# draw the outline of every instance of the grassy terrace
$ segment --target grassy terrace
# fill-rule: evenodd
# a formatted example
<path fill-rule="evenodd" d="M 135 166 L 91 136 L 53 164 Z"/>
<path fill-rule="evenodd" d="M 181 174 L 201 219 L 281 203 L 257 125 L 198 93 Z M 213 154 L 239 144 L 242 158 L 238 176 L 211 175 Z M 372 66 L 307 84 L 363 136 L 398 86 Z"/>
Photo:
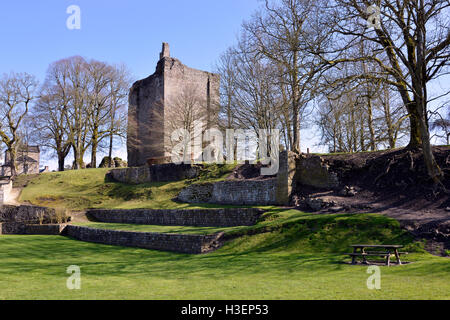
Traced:
<path fill-rule="evenodd" d="M 15 186 L 26 186 L 21 193 L 20 201 L 25 201 L 36 205 L 65 208 L 75 210 L 80 210 L 88 208 L 104 208 L 127 209 L 143 208 L 160 209 L 169 209 L 211 207 L 225 207 L 210 205 L 195 205 L 179 203 L 172 201 L 184 187 L 192 183 L 218 181 L 225 179 L 234 169 L 235 165 L 208 165 L 198 179 L 168 183 L 153 183 L 138 185 L 128 185 L 112 182 L 105 182 L 105 175 L 110 169 L 90 169 L 75 171 L 48 173 L 34 177 L 22 176 L 15 182 Z"/>

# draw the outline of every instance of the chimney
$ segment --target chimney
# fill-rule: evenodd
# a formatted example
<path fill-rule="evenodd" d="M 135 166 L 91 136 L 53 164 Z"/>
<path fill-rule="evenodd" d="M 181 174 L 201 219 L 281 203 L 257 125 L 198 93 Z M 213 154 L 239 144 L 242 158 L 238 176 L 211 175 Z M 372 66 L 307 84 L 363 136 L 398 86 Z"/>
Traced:
<path fill-rule="evenodd" d="M 166 57 L 170 57 L 170 53 L 169 44 L 164 42 L 163 41 L 162 48 L 162 52 L 160 54 L 160 60 Z"/>

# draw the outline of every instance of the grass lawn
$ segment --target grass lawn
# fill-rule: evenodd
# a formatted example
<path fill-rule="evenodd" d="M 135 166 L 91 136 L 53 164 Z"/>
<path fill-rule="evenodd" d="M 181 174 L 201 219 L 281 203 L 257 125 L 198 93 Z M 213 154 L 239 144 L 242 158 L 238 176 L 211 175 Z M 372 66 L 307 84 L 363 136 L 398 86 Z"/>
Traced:
<path fill-rule="evenodd" d="M 217 251 L 206 255 L 189 255 L 86 243 L 59 236 L 0 236 L 0 299 L 450 299 L 450 262 L 448 258 L 436 257 L 424 252 L 421 243 L 414 242 L 408 234 L 401 230 L 397 221 L 377 215 L 312 215 L 292 211 L 271 212 L 268 220 L 246 230 L 249 231 L 264 227 L 267 232 L 254 235 L 247 235 L 233 240 Z M 381 290 L 369 290 L 366 285 L 367 277 L 367 266 L 352 266 L 347 264 L 350 258 L 341 254 L 349 251 L 348 244 L 361 242 L 380 243 L 402 243 L 411 254 L 405 259 L 413 263 L 401 266 L 381 267 Z M 82 290 L 67 290 L 66 285 L 68 265 L 77 265 L 81 267 Z"/>
<path fill-rule="evenodd" d="M 32 204 L 50 207 L 57 207 L 75 210 L 82 210 L 88 208 L 104 208 L 127 209 L 143 208 L 160 209 L 198 208 L 219 207 L 230 207 L 232 206 L 202 205 L 196 205 L 179 203 L 172 201 L 183 188 L 192 183 L 218 181 L 225 179 L 232 171 L 236 165 L 207 165 L 198 178 L 184 181 L 167 183 L 151 183 L 139 185 L 129 185 L 112 182 L 105 182 L 105 175 L 111 169 L 92 169 L 47 173 L 36 176 L 19 176 L 15 182 L 15 186 L 27 186 L 23 189 L 19 201 L 28 202 Z"/>

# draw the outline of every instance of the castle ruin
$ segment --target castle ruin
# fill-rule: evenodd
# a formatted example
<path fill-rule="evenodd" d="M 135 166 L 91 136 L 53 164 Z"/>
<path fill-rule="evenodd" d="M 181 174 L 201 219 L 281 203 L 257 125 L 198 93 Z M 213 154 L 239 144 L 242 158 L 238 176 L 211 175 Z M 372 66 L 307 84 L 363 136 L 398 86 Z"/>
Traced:
<path fill-rule="evenodd" d="M 148 164 L 170 162 L 171 153 L 174 143 L 171 138 L 171 133 L 178 129 L 185 129 L 191 132 L 193 127 L 193 122 L 199 120 L 204 123 L 205 129 L 217 126 L 218 120 L 220 76 L 216 74 L 190 68 L 186 66 L 177 59 L 171 57 L 168 43 L 163 43 L 162 49 L 155 73 L 147 78 L 134 83 L 129 93 L 128 130 L 127 148 L 128 154 L 128 163 L 131 168 Z"/>

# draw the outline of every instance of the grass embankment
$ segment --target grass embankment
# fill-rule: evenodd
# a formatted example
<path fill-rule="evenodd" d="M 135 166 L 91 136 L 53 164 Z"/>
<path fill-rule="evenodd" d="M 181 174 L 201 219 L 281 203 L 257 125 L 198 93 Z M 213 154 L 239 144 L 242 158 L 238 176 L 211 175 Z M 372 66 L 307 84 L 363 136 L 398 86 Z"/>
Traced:
<path fill-rule="evenodd" d="M 22 191 L 19 201 L 43 206 L 64 208 L 74 210 L 82 210 L 88 208 L 105 208 L 128 209 L 140 208 L 163 209 L 171 209 L 209 207 L 225 207 L 210 205 L 193 205 L 174 202 L 173 200 L 183 188 L 192 183 L 219 181 L 225 179 L 234 169 L 235 165 L 207 165 L 198 178 L 189 180 L 167 183 L 151 183 L 139 185 L 128 185 L 120 183 L 105 181 L 105 175 L 111 169 L 90 169 L 74 171 L 47 173 L 36 176 L 19 176 L 15 184 L 19 186 L 26 186 Z"/>
<path fill-rule="evenodd" d="M 372 215 L 343 215 L 319 216 L 287 211 L 253 228 L 271 225 L 272 231 L 255 235 L 247 235 L 233 240 L 217 251 L 206 255 L 191 255 L 86 243 L 58 236 L 0 236 L 0 299 L 450 299 L 450 259 L 432 256 L 421 249 L 420 243 L 414 243 L 409 235 L 405 233 L 394 219 Z M 412 252 L 405 260 L 413 263 L 401 266 L 381 267 L 381 290 L 369 290 L 366 284 L 368 277 L 367 266 L 352 266 L 348 264 L 349 257 L 341 255 L 349 250 L 348 244 L 361 242 L 380 243 L 401 243 L 406 245 L 405 250 Z M 78 265 L 81 269 L 81 290 L 67 290 L 66 285 L 67 275 L 66 270 L 69 265 Z"/>

